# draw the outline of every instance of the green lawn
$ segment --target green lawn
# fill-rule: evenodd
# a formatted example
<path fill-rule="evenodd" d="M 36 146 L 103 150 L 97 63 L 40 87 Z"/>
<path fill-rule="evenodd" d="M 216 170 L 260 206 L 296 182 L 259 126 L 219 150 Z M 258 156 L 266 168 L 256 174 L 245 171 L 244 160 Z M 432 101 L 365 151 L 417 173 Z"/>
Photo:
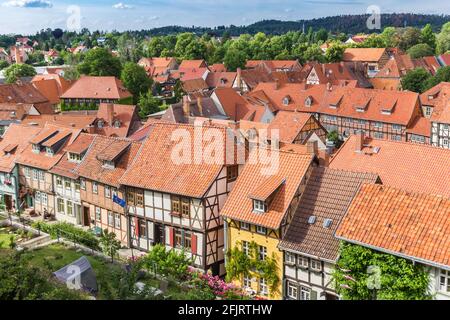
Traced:
<path fill-rule="evenodd" d="M 10 234 L 0 233 L 0 249 L 9 248 L 10 239 L 11 235 Z M 15 237 L 16 237 L 16 235 L 12 235 Z"/>

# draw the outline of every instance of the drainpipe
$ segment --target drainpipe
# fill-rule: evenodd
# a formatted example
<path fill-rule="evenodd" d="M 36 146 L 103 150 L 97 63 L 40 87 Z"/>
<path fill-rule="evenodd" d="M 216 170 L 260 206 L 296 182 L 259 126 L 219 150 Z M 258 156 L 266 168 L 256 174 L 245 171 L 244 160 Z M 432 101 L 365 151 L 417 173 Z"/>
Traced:
<path fill-rule="evenodd" d="M 227 264 L 227 260 L 228 242 L 228 224 L 227 219 L 224 219 L 224 257 L 225 267 Z"/>

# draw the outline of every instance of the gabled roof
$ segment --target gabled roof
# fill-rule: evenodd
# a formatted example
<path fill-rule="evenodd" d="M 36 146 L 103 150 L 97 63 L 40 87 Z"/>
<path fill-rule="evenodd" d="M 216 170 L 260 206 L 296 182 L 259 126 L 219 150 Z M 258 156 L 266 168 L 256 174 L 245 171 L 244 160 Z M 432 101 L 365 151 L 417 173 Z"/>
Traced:
<path fill-rule="evenodd" d="M 181 123 L 189 123 L 191 117 L 222 118 L 222 119 L 228 117 L 222 113 L 217 107 L 213 100 L 209 98 L 198 97 L 197 99 L 188 101 L 187 102 L 189 106 L 189 114 L 185 114 L 183 107 L 183 101 L 179 103 L 174 104 L 169 107 L 161 118 L 161 120 L 170 122 Z M 199 106 L 201 103 L 201 109 Z"/>
<path fill-rule="evenodd" d="M 350 61 L 373 62 L 377 62 L 382 58 L 385 53 L 386 55 L 386 49 L 384 48 L 346 48 L 344 52 L 342 60 L 347 62 Z"/>
<path fill-rule="evenodd" d="M 0 84 L 0 103 L 15 103 L 32 104 L 36 104 L 49 103 L 48 99 L 35 88 L 32 84 L 28 83 L 22 83 L 20 84 Z"/>
<path fill-rule="evenodd" d="M 304 192 L 300 199 L 299 205 L 289 226 L 286 234 L 278 246 L 284 250 L 291 251 L 334 262 L 337 260 L 339 252 L 339 240 L 334 237 L 334 234 L 352 201 L 363 183 L 376 183 L 378 179 L 378 175 L 367 173 L 357 173 L 348 171 L 344 171 L 321 167 L 314 169 L 311 176 L 308 181 Z M 330 219 L 331 223 L 329 227 L 325 227 L 324 223 L 326 219 Z M 313 223 L 307 222 L 311 217 L 315 217 Z"/>
<path fill-rule="evenodd" d="M 51 102 L 49 103 L 55 104 L 59 103 L 61 95 L 71 86 L 72 82 L 66 80 L 62 77 L 57 74 L 47 74 L 43 75 L 37 75 L 33 78 L 31 82 L 36 89 L 44 96 Z"/>
<path fill-rule="evenodd" d="M 212 73 L 220 73 L 227 72 L 227 69 L 225 65 L 221 63 L 217 63 L 210 66 L 209 67 Z"/>
<path fill-rule="evenodd" d="M 419 135 L 427 137 L 431 137 L 431 123 L 429 118 L 426 118 L 421 116 L 417 116 L 413 121 L 406 131 L 407 133 Z"/>
<path fill-rule="evenodd" d="M 427 106 L 433 106 L 433 112 L 431 118 L 432 122 L 446 123 L 450 124 L 450 82 L 442 82 L 437 85 L 421 94 L 420 98 L 422 105 Z"/>
<path fill-rule="evenodd" d="M 213 100 L 217 99 L 228 117 L 233 120 L 238 121 L 246 115 L 249 110 L 247 106 L 247 101 L 238 93 L 234 89 L 230 88 L 217 88 L 214 92 L 212 96 Z"/>
<path fill-rule="evenodd" d="M 112 186 L 119 187 L 119 180 L 130 166 L 138 153 L 142 143 L 123 138 L 116 138 L 97 135 L 93 140 L 83 160 L 72 172 L 82 177 Z M 116 159 L 115 167 L 113 168 L 105 167 L 101 155 L 105 153 L 107 150 L 110 155 L 121 153 L 120 157 Z M 128 145 L 128 147 L 124 151 L 124 145 Z"/>
<path fill-rule="evenodd" d="M 207 85 L 211 88 L 227 87 L 231 88 L 233 85 L 234 81 L 236 77 L 236 72 L 209 72 L 207 76 L 206 81 Z"/>
<path fill-rule="evenodd" d="M 278 229 L 293 198 L 313 160 L 313 154 L 302 153 L 295 151 L 290 151 L 286 148 L 285 150 L 263 150 L 268 152 L 268 156 L 278 158 L 278 168 L 272 172 L 266 172 L 268 165 L 261 163 L 263 161 L 255 161 L 258 163 L 247 162 L 239 176 L 220 214 L 226 218 L 238 220 L 273 229 Z M 253 201 L 250 196 L 256 192 L 261 193 L 264 185 L 269 190 L 273 190 L 273 183 L 268 183 L 272 181 L 278 182 L 279 178 L 286 180 L 274 194 L 272 200 L 268 206 L 267 212 L 261 213 L 253 212 Z M 252 153 L 259 152 L 258 148 L 253 148 Z M 250 154 L 250 158 L 256 154 Z"/>
<path fill-rule="evenodd" d="M 39 168 L 43 170 L 50 170 L 61 158 L 65 153 L 64 148 L 72 143 L 81 132 L 81 130 L 69 127 L 50 124 L 46 124 L 44 128 L 40 130 L 39 134 L 36 135 L 30 139 L 28 145 L 17 159 L 17 163 L 28 166 Z M 60 141 L 65 143 L 51 156 L 48 156 L 44 150 L 36 154 L 32 149 L 32 144 L 40 144 L 49 141 L 47 144 L 54 144 L 52 137 L 58 137 Z"/>
<path fill-rule="evenodd" d="M 255 68 L 261 65 L 263 65 L 271 71 L 275 71 L 279 69 L 290 69 L 292 70 L 296 68 L 301 68 L 301 64 L 296 60 L 248 60 L 245 66 L 248 69 Z"/>
<path fill-rule="evenodd" d="M 226 162 L 226 153 L 224 148 L 223 159 L 223 163 L 207 163 L 202 159 L 196 163 L 195 154 L 200 150 L 210 143 L 203 140 L 194 139 L 194 130 L 200 130 L 200 134 L 204 134 L 207 130 L 214 129 L 224 137 L 227 131 L 226 127 L 205 125 L 199 126 L 184 124 L 164 123 L 162 122 L 153 124 L 147 139 L 145 140 L 137 158 L 120 180 L 120 184 L 144 189 L 157 191 L 197 198 L 202 198 L 215 180 Z M 185 161 L 177 162 L 174 158 L 174 154 L 180 156 L 180 134 L 189 136 L 189 140 L 183 140 L 187 143 L 186 148 L 190 148 L 191 154 L 184 154 Z M 174 140 L 173 137 L 179 137 Z"/>
<path fill-rule="evenodd" d="M 103 77 L 89 76 L 81 76 L 60 98 L 77 98 L 100 99 L 121 99 L 131 97 L 132 95 L 124 86 L 120 80 L 114 77 L 107 76 Z"/>
<path fill-rule="evenodd" d="M 202 78 L 196 78 L 198 79 L 183 80 L 182 83 L 183 90 L 187 93 L 203 92 L 204 91 L 209 89 L 209 87 L 205 80 Z"/>
<path fill-rule="evenodd" d="M 108 104 L 104 103 L 100 103 L 96 118 L 106 120 L 102 128 L 95 127 L 95 133 L 107 136 L 126 137 L 131 134 L 135 132 L 140 126 L 140 122 L 137 116 L 136 111 L 136 105 L 131 105 L 113 104 L 112 107 L 112 123 L 108 123 Z M 115 127 L 113 124 L 117 119 L 120 123 L 120 127 Z"/>
<path fill-rule="evenodd" d="M 315 118 L 311 114 L 305 113 L 285 111 L 279 111 L 268 127 L 269 132 L 274 129 L 279 130 L 279 141 L 287 143 L 293 143 L 295 139 L 311 117 Z"/>
<path fill-rule="evenodd" d="M 252 199 L 256 200 L 265 201 L 272 195 L 276 192 L 276 190 L 282 186 L 285 182 L 285 178 L 281 176 L 275 175 L 273 175 L 265 180 L 260 184 L 249 194 L 249 198 Z"/>
<path fill-rule="evenodd" d="M 28 147 L 28 142 L 31 137 L 39 133 L 42 128 L 33 127 L 29 127 L 17 124 L 11 124 L 6 130 L 1 139 L 0 144 L 0 150 L 1 154 L 0 159 L 0 171 L 5 172 L 11 172 L 15 165 L 15 160 L 17 159 L 24 149 Z M 11 153 L 7 156 L 6 153 Z"/>
<path fill-rule="evenodd" d="M 86 152 L 91 144 L 95 136 L 90 134 L 82 133 L 74 140 L 75 141 L 64 149 L 66 153 L 64 156 L 62 156 L 59 162 L 48 171 L 52 173 L 74 179 L 78 179 L 78 175 L 73 171 L 79 163 L 69 161 L 68 156 L 67 158 L 67 152 L 75 153 L 80 155 Z"/>
<path fill-rule="evenodd" d="M 361 189 L 353 201 L 337 231 L 336 235 L 339 239 L 416 261 L 426 264 L 436 266 L 450 270 L 450 198 L 414 192 L 408 192 L 397 188 L 380 185 L 363 185 Z"/>
<path fill-rule="evenodd" d="M 183 60 L 179 66 L 179 70 L 189 69 L 193 69 L 206 68 L 207 66 L 205 60 Z"/>
<path fill-rule="evenodd" d="M 378 174 L 384 184 L 389 186 L 396 187 L 415 192 L 421 192 L 442 195 L 450 198 L 450 175 L 449 166 L 450 150 L 430 146 L 421 144 L 372 139 L 366 138 L 361 152 L 357 152 L 357 135 L 352 135 L 341 147 L 335 155 L 330 161 L 329 167 L 333 169 L 338 169 L 359 172 L 370 172 Z M 375 153 L 374 148 L 379 148 Z"/>

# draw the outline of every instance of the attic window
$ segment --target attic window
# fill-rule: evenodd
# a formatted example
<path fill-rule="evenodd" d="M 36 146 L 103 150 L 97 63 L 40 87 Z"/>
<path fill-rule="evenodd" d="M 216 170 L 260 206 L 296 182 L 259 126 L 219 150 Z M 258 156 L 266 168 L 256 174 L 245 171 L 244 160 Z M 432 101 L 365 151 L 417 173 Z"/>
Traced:
<path fill-rule="evenodd" d="M 32 144 L 32 151 L 35 153 L 39 153 L 40 151 L 40 145 L 38 144 Z"/>
<path fill-rule="evenodd" d="M 115 163 L 112 161 L 104 160 L 103 163 L 103 167 L 109 169 L 114 169 L 115 167 Z"/>
<path fill-rule="evenodd" d="M 81 155 L 79 154 L 74 153 L 70 152 L 68 154 L 68 160 L 71 162 L 81 162 Z"/>
<path fill-rule="evenodd" d="M 385 115 L 391 115 L 392 113 L 392 111 L 391 110 L 383 109 L 382 109 L 381 113 Z"/>
<path fill-rule="evenodd" d="M 254 198 L 253 203 L 253 210 L 254 212 L 263 213 L 267 211 L 267 206 L 265 202 L 260 200 L 255 200 Z"/>
<path fill-rule="evenodd" d="M 310 107 L 312 103 L 312 97 L 308 96 L 305 101 L 305 105 L 306 107 Z"/>
<path fill-rule="evenodd" d="M 323 223 L 323 227 L 326 228 L 330 228 L 332 223 L 332 219 L 325 219 Z"/>
<path fill-rule="evenodd" d="M 104 121 L 103 120 L 99 120 L 97 124 L 98 128 L 103 128 L 104 126 Z"/>
<path fill-rule="evenodd" d="M 316 220 L 316 216 L 310 216 L 308 219 L 308 224 L 314 224 Z"/>
<path fill-rule="evenodd" d="M 121 124 L 120 120 L 115 120 L 113 124 L 114 128 L 120 128 Z"/>
<path fill-rule="evenodd" d="M 53 156 L 54 154 L 54 150 L 50 147 L 46 147 L 46 154 L 50 156 Z"/>
<path fill-rule="evenodd" d="M 357 106 L 356 109 L 357 112 L 365 112 L 365 107 L 363 106 Z"/>
<path fill-rule="evenodd" d="M 11 111 L 10 113 L 10 117 L 13 118 L 17 117 L 16 116 L 16 112 L 15 111 Z"/>
<path fill-rule="evenodd" d="M 291 100 L 289 96 L 285 96 L 287 97 L 284 97 L 282 101 L 283 105 L 287 106 L 288 104 L 289 106 L 290 100 Z"/>

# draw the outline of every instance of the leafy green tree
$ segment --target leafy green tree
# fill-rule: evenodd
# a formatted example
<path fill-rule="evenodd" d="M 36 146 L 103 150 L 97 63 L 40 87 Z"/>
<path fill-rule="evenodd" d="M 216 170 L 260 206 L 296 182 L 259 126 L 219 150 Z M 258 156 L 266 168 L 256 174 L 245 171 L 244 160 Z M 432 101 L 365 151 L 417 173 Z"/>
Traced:
<path fill-rule="evenodd" d="M 160 111 L 159 107 L 161 103 L 160 99 L 152 95 L 151 91 L 148 91 L 148 92 L 140 94 L 138 102 L 139 109 L 139 113 L 138 113 L 141 119 L 145 119 L 149 115 Z"/>
<path fill-rule="evenodd" d="M 121 248 L 121 244 L 119 240 L 116 239 L 116 235 L 113 231 L 109 232 L 106 228 L 104 231 L 103 229 L 100 239 L 100 245 L 104 254 L 109 256 L 111 257 L 111 261 L 114 262 L 114 257 L 117 253 L 120 248 Z"/>
<path fill-rule="evenodd" d="M 427 24 L 421 31 L 421 42 L 428 45 L 430 47 L 434 50 L 436 46 L 436 37 L 432 29 L 432 28 L 431 24 Z"/>
<path fill-rule="evenodd" d="M 411 261 L 388 254 L 382 253 L 360 246 L 347 243 L 341 243 L 340 250 L 340 257 L 332 276 L 335 282 L 336 292 L 346 300 L 370 300 L 374 299 L 385 300 L 426 300 L 431 299 L 429 291 L 429 275 L 424 266 L 419 264 L 415 264 Z"/>
<path fill-rule="evenodd" d="M 185 58 L 186 53 L 186 49 L 190 44 L 196 40 L 194 34 L 192 33 L 182 33 L 177 35 L 175 49 L 174 47 L 175 53 L 178 59 L 179 58 L 183 59 L 184 56 Z"/>
<path fill-rule="evenodd" d="M 407 52 L 411 57 L 411 58 L 415 59 L 427 56 L 431 56 L 434 55 L 434 51 L 429 45 L 425 43 L 421 43 L 413 46 L 407 50 Z"/>
<path fill-rule="evenodd" d="M 328 31 L 326 29 L 322 28 L 318 30 L 315 35 L 315 41 L 318 42 L 320 41 L 325 42 L 327 39 L 328 41 Z"/>
<path fill-rule="evenodd" d="M 121 75 L 121 79 L 124 85 L 133 95 L 133 102 L 136 103 L 142 93 L 149 91 L 153 81 L 149 78 L 144 68 L 133 62 L 127 62 L 124 66 Z"/>
<path fill-rule="evenodd" d="M 325 60 L 325 58 L 322 50 L 318 44 L 312 44 L 310 45 L 309 45 L 304 53 L 303 58 L 307 61 L 311 61 L 324 62 Z"/>
<path fill-rule="evenodd" d="M 400 39 L 398 45 L 401 49 L 405 51 L 417 44 L 420 43 L 421 39 L 421 32 L 419 29 L 412 27 L 408 27 L 400 30 Z"/>
<path fill-rule="evenodd" d="M 426 86 L 425 90 L 427 90 L 437 85 L 442 82 L 450 82 L 450 66 L 439 68 L 435 75 L 428 80 Z"/>
<path fill-rule="evenodd" d="M 386 47 L 386 43 L 383 37 L 378 35 L 372 34 L 374 35 L 371 35 L 363 42 L 361 46 L 367 48 L 382 48 Z"/>
<path fill-rule="evenodd" d="M 31 66 L 26 64 L 13 64 L 4 70 L 4 74 L 6 79 L 6 83 L 14 83 L 21 77 L 31 77 L 37 74 L 36 73 L 35 69 Z"/>
<path fill-rule="evenodd" d="M 0 60 L 0 70 L 2 70 L 8 67 L 9 65 L 9 63 L 8 62 L 4 60 Z"/>
<path fill-rule="evenodd" d="M 144 258 L 144 264 L 148 270 L 167 277 L 171 277 L 176 280 L 182 280 L 186 278 L 188 274 L 188 269 L 190 265 L 192 265 L 193 261 L 190 257 L 189 259 L 183 250 L 179 252 L 173 249 L 169 250 L 163 245 L 159 244 L 154 246 L 148 254 Z"/>
<path fill-rule="evenodd" d="M 419 93 L 423 93 L 426 90 L 428 82 L 431 77 L 431 75 L 423 68 L 418 68 L 407 72 L 407 74 L 401 79 L 401 83 L 403 90 L 408 90 Z"/>
<path fill-rule="evenodd" d="M 89 50 L 84 58 L 83 62 L 78 65 L 78 73 L 93 76 L 115 76 L 119 79 L 122 67 L 120 60 L 112 55 L 107 49 L 103 48 L 96 48 Z"/>
<path fill-rule="evenodd" d="M 397 31 L 395 27 L 385 27 L 383 30 L 383 31 L 380 36 L 383 40 L 386 47 L 396 47 L 398 44 L 398 40 Z"/>
<path fill-rule="evenodd" d="M 325 57 L 328 62 L 337 62 L 341 61 L 345 50 L 345 48 L 342 44 L 335 42 L 330 45 L 325 54 Z"/>
<path fill-rule="evenodd" d="M 437 35 L 436 40 L 436 50 L 438 54 L 442 54 L 448 52 L 446 51 L 450 51 L 450 22 L 446 22 L 442 27 L 441 32 Z"/>
<path fill-rule="evenodd" d="M 228 71 L 236 71 L 238 67 L 239 68 L 244 68 L 246 63 L 247 57 L 247 55 L 243 52 L 235 48 L 232 48 L 228 49 L 224 57 L 224 63 Z"/>

